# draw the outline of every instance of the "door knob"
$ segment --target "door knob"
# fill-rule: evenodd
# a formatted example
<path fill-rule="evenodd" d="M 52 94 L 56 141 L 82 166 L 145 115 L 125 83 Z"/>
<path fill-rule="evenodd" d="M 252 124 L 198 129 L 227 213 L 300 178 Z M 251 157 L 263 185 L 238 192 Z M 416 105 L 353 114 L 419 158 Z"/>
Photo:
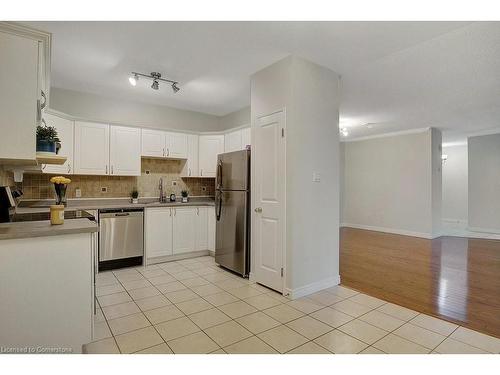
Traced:
<path fill-rule="evenodd" d="M 257 207 L 256 209 L 255 207 L 255 212 L 257 213 L 261 213 L 262 212 L 262 208 L 261 207 Z"/>

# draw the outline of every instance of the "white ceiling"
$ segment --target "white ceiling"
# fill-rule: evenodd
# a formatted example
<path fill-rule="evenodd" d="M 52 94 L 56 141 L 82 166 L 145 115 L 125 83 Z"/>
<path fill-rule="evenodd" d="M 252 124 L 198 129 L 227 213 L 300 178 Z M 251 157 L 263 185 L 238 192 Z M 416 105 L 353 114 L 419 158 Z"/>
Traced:
<path fill-rule="evenodd" d="M 198 111 L 221 116 L 249 105 L 249 75 L 290 54 L 294 54 L 330 68 L 342 75 L 343 99 L 341 109 L 342 126 L 349 127 L 349 138 L 394 131 L 431 126 L 456 132 L 486 129 L 500 126 L 500 22 L 477 23 L 463 22 L 28 22 L 33 26 L 53 33 L 52 84 L 57 87 Z M 151 90 L 149 82 L 140 81 L 136 87 L 130 86 L 127 78 L 132 70 L 142 72 L 160 71 L 165 77 L 180 81 L 181 91 L 176 94 L 165 84 L 157 91 Z M 373 123 L 370 129 L 365 123 Z"/>

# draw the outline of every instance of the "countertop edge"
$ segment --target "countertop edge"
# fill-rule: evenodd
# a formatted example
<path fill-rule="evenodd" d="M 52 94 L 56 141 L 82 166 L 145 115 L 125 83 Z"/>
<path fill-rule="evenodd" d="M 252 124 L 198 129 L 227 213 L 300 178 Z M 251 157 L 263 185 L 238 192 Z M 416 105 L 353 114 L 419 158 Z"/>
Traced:
<path fill-rule="evenodd" d="M 61 225 L 51 225 L 49 221 L 38 221 L 14 223 L 6 223 L 0 224 L 0 240 L 24 239 L 29 238 L 43 237 L 76 234 L 93 233 L 98 232 L 98 228 L 97 223 L 86 219 L 70 219 L 72 220 L 67 220 Z"/>

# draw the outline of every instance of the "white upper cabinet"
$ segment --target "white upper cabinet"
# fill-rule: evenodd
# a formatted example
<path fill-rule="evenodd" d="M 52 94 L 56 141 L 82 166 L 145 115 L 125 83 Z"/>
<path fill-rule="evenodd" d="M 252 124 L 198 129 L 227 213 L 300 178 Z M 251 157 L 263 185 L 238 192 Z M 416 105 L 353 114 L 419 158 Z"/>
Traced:
<path fill-rule="evenodd" d="M 165 157 L 165 132 L 156 130 L 143 129 L 141 130 L 142 136 L 142 146 L 141 155 L 144 157 Z"/>
<path fill-rule="evenodd" d="M 199 161 L 200 177 L 215 177 L 216 173 L 217 155 L 224 152 L 224 135 L 203 135 L 199 137 Z"/>
<path fill-rule="evenodd" d="M 188 207 L 178 208 L 176 207 L 172 209 L 173 211 L 173 254 L 189 253 L 195 251 L 196 247 L 197 211 L 197 207 Z"/>
<path fill-rule="evenodd" d="M 241 130 L 242 134 L 242 141 L 241 143 L 242 149 L 246 149 L 247 146 L 251 145 L 251 128 L 249 127 Z"/>
<path fill-rule="evenodd" d="M 209 207 L 197 207 L 196 226 L 196 244 L 195 246 L 197 251 L 208 250 L 208 211 Z"/>
<path fill-rule="evenodd" d="M 84 122 L 76 121 L 75 126 L 74 169 L 74 174 L 95 175 L 109 175 L 109 125 L 100 123 Z"/>
<path fill-rule="evenodd" d="M 199 165 L 198 161 L 199 157 L 199 135 L 190 134 L 187 136 L 188 142 L 188 146 L 187 157 L 186 161 L 183 166 L 181 173 L 181 177 L 199 177 Z"/>
<path fill-rule="evenodd" d="M 225 152 L 229 152 L 241 150 L 242 148 L 242 132 L 241 130 L 237 130 L 225 134 Z"/>
<path fill-rule="evenodd" d="M 170 133 L 166 133 L 166 157 L 171 158 L 186 159 L 188 155 L 188 138 L 187 134 L 181 133 L 174 133 L 168 132 Z"/>
<path fill-rule="evenodd" d="M 225 137 L 224 146 L 225 152 L 231 152 L 246 149 L 246 146 L 251 144 L 251 133 L 250 128 L 244 128 L 240 129 L 226 133 L 224 137 Z"/>
<path fill-rule="evenodd" d="M 141 129 L 130 127 L 117 126 L 111 125 L 110 130 L 109 173 L 110 175 L 127 176 L 141 176 Z"/>
<path fill-rule="evenodd" d="M 61 145 L 58 155 L 67 158 L 65 163 L 61 165 L 46 164 L 42 165 L 42 173 L 59 174 L 73 174 L 73 165 L 74 143 L 74 121 L 66 119 L 65 118 L 50 114 L 44 114 L 43 118 L 48 126 L 54 126 L 57 130 Z"/>
<path fill-rule="evenodd" d="M 146 258 L 151 258 L 163 256 L 169 256 L 173 254 L 173 209 L 165 207 L 155 207 L 153 208 L 146 208 L 145 213 L 144 238 L 145 240 L 145 254 Z"/>
<path fill-rule="evenodd" d="M 50 34 L 36 31 L 14 24 L 1 22 L 0 27 L 0 100 L 1 105 L 0 118 L 0 123 L 2 127 L 2 145 L 0 149 L 0 161 L 6 162 L 10 161 L 19 164 L 33 164 L 36 159 L 36 125 L 41 122 L 42 107 L 46 104 L 48 82 L 50 68 L 47 63 L 50 59 Z"/>
<path fill-rule="evenodd" d="M 157 130 L 142 129 L 141 156 L 146 157 L 168 158 L 179 159 L 186 159 L 188 156 L 188 135 L 183 133 L 166 132 Z"/>

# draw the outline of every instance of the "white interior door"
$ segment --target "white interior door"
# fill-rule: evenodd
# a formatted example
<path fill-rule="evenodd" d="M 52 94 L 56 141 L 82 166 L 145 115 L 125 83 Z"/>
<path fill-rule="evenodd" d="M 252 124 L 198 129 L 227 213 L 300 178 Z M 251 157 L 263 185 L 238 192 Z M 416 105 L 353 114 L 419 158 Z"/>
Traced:
<path fill-rule="evenodd" d="M 283 111 L 278 113 L 259 118 L 255 123 L 255 141 L 252 152 L 253 180 L 252 189 L 254 197 L 253 224 L 253 238 L 252 249 L 254 253 L 254 262 L 255 281 L 283 293 L 283 282 L 285 223 L 285 142 L 284 134 L 285 124 Z"/>

